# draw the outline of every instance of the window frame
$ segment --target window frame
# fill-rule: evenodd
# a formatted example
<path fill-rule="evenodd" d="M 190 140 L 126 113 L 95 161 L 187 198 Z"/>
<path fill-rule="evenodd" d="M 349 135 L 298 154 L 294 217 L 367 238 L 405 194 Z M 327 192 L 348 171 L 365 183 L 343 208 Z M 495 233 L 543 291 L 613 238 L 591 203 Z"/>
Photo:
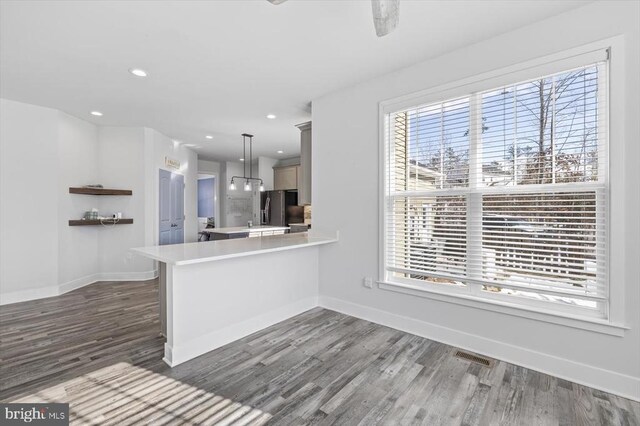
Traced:
<path fill-rule="evenodd" d="M 620 36 L 580 47 L 489 72 L 465 79 L 449 83 L 379 103 L 379 267 L 378 286 L 382 289 L 523 317 L 609 334 L 621 336 L 626 328 L 624 324 L 624 259 L 607 257 L 607 279 L 609 296 L 605 308 L 607 319 L 577 314 L 558 305 L 552 309 L 537 303 L 530 303 L 524 298 L 513 298 L 503 295 L 483 295 L 476 291 L 462 291 L 458 288 L 435 284 L 419 285 L 409 282 L 387 281 L 386 249 L 387 185 L 387 124 L 388 114 L 417 106 L 468 96 L 470 100 L 475 96 L 481 96 L 481 92 L 586 65 L 601 60 L 605 49 L 609 52 L 608 73 L 608 101 L 605 111 L 608 124 L 605 137 L 607 141 L 607 160 L 609 164 L 623 164 L 622 146 L 623 136 L 623 114 L 616 114 L 624 105 L 624 96 L 617 81 L 623 80 L 623 41 Z M 624 234 L 622 218 L 624 214 L 624 183 L 623 174 L 607 167 L 607 204 L 605 208 L 608 213 L 606 246 L 611 247 L 611 241 L 619 241 Z"/>

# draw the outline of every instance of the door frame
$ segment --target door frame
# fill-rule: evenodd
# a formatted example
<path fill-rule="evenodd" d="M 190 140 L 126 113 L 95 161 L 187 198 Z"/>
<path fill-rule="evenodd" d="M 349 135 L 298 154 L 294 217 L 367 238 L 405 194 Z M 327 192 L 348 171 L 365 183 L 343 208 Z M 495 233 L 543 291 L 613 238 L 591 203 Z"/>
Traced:
<path fill-rule="evenodd" d="M 215 172 L 203 171 L 198 171 L 196 179 L 196 182 L 202 178 L 214 178 L 214 213 L 216 228 L 221 227 L 220 220 L 221 220 L 220 213 L 220 205 L 219 188 L 221 184 L 219 180 L 219 173 Z M 198 217 L 197 214 L 197 204 L 196 206 L 196 217 Z M 197 203 L 197 197 L 195 202 Z"/>

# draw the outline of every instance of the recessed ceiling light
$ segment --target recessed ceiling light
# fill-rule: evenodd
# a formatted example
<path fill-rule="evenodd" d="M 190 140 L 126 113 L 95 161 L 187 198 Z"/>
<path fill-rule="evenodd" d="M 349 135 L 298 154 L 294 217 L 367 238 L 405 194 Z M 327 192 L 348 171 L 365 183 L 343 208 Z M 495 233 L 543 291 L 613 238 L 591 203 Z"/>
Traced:
<path fill-rule="evenodd" d="M 240 158 L 239 161 L 243 162 L 244 160 L 244 158 Z"/>
<path fill-rule="evenodd" d="M 91 111 L 90 114 L 96 116 L 103 116 L 103 113 L 102 113 L 98 111 Z"/>
<path fill-rule="evenodd" d="M 268 114 L 266 117 L 266 118 L 271 119 L 275 119 L 276 117 L 276 115 L 272 114 Z"/>
<path fill-rule="evenodd" d="M 138 77 L 147 77 L 148 75 L 148 73 L 144 70 L 137 68 L 132 68 L 128 71 L 132 74 Z"/>
<path fill-rule="evenodd" d="M 277 152 L 278 154 L 282 154 L 285 152 L 282 150 L 278 150 Z"/>
<path fill-rule="evenodd" d="M 208 139 L 213 139 L 213 136 L 210 135 L 206 135 L 205 138 Z"/>

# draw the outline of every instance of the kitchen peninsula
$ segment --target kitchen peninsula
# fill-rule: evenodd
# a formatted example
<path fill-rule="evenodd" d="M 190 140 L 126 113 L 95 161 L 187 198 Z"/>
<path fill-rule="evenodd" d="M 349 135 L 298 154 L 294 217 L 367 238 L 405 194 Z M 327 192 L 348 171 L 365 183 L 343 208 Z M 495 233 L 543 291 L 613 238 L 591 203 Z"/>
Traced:
<path fill-rule="evenodd" d="M 166 337 L 164 360 L 169 366 L 174 366 L 317 306 L 318 288 L 318 246 L 336 242 L 338 237 L 330 237 L 309 232 L 227 240 L 135 248 L 131 250 L 135 253 L 158 261 L 160 273 L 160 313 L 163 333 Z"/>

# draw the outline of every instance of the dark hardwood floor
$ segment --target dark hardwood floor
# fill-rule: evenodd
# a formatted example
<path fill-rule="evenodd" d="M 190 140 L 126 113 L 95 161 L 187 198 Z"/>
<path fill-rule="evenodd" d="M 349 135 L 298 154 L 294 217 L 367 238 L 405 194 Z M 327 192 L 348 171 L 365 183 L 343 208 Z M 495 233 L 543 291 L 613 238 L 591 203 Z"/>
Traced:
<path fill-rule="evenodd" d="M 463 425 L 636 425 L 640 424 L 639 403 L 496 360 L 490 368 L 452 356 L 456 348 L 330 311 L 317 308 L 171 369 L 161 361 L 164 339 L 159 335 L 157 281 L 142 282 L 99 283 L 53 298 L 0 307 L 0 400 L 4 402 L 69 402 L 72 424 L 144 424 L 287 425 L 325 424 L 348 425 L 400 424 Z"/>

